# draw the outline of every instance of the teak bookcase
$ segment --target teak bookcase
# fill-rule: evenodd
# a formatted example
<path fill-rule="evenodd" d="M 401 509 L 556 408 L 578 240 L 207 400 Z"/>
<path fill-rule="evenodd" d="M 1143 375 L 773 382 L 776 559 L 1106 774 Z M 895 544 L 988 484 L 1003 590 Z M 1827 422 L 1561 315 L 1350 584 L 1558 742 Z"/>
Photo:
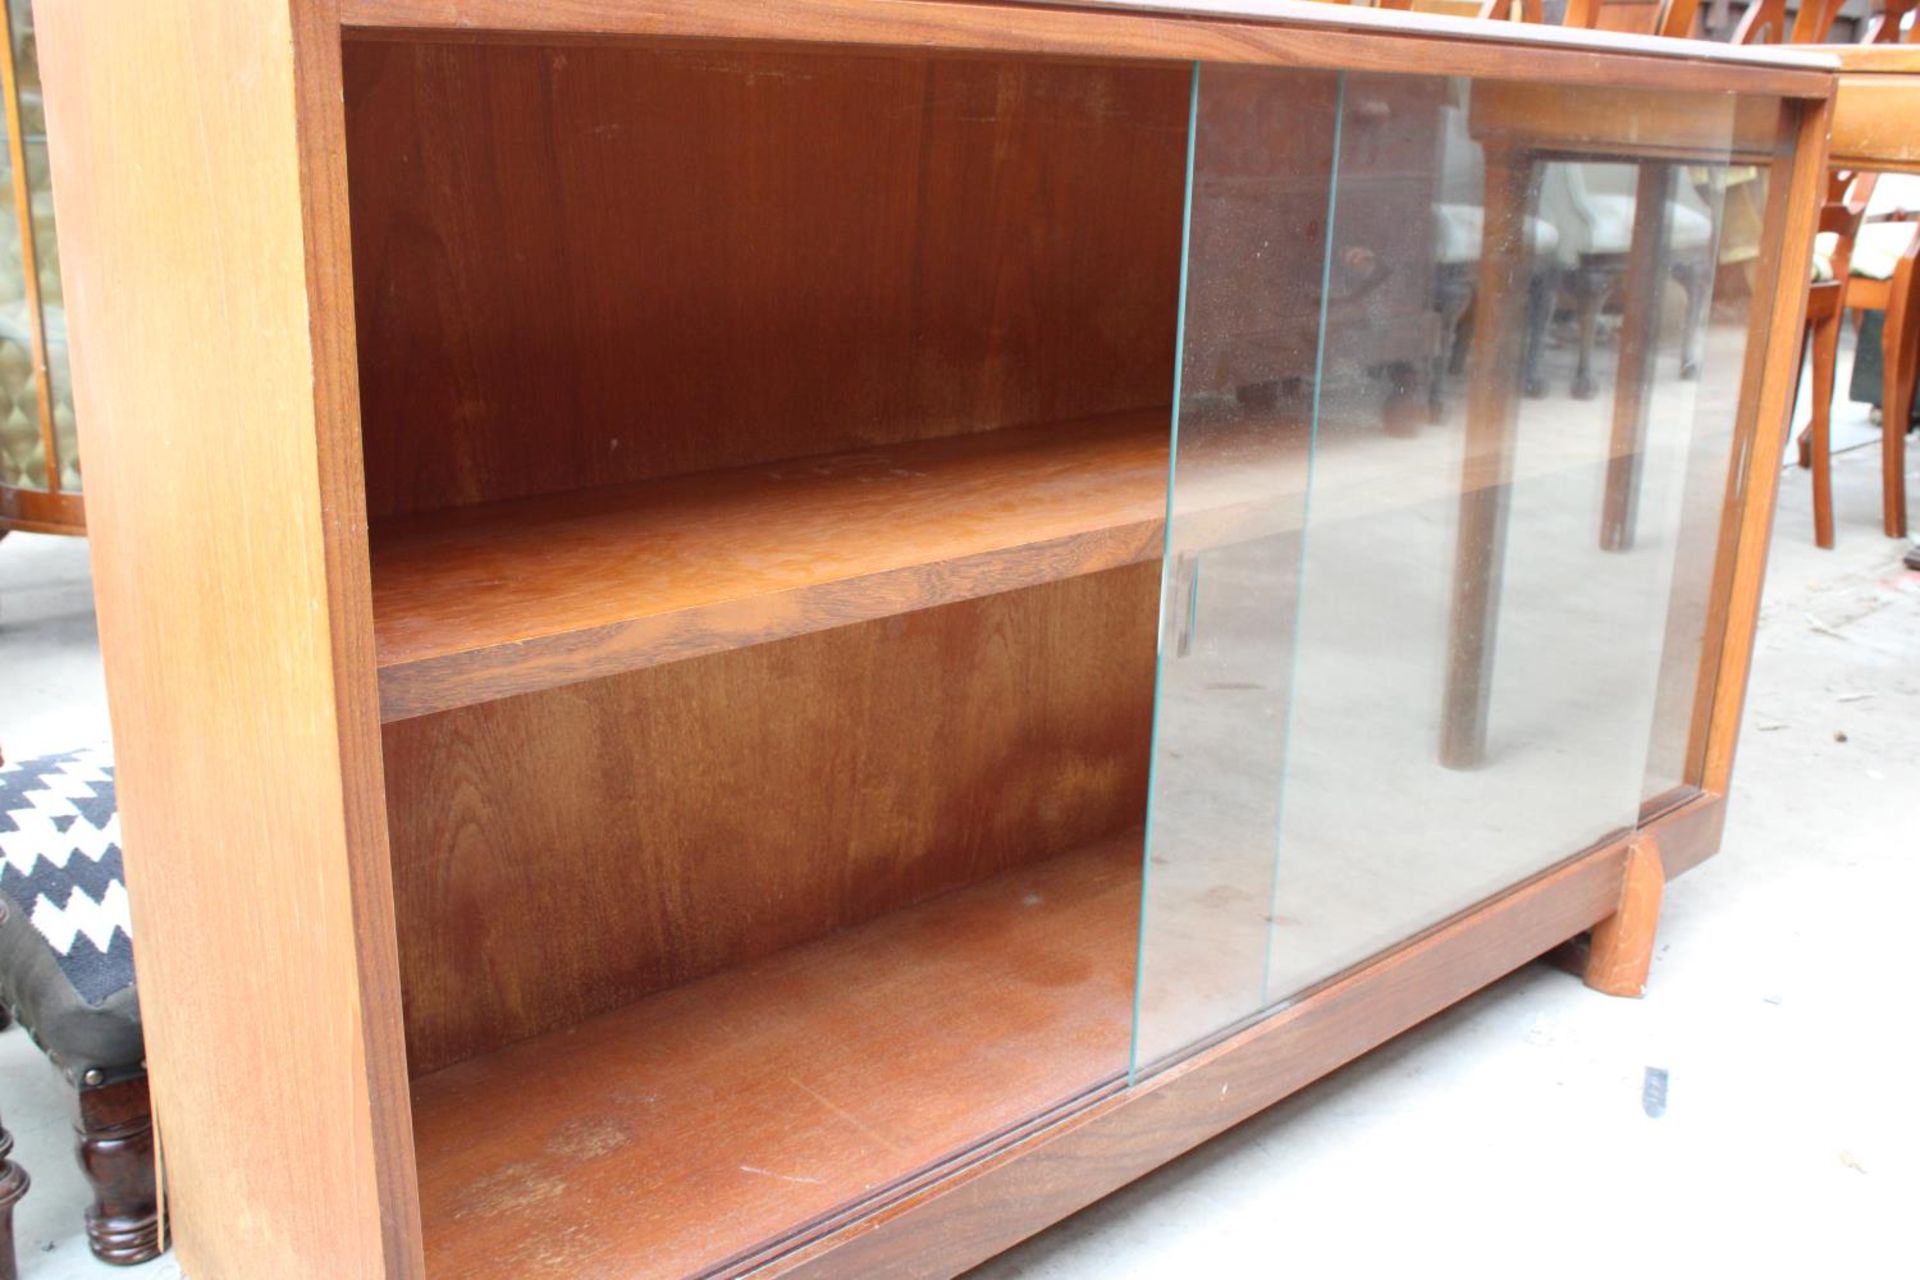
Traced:
<path fill-rule="evenodd" d="M 1661 884 L 1718 846 L 1799 338 L 1833 64 L 1823 58 L 1286 4 L 1050 6 L 903 0 L 175 0 L 40 3 L 96 562 L 152 1071 L 178 1255 L 191 1276 L 952 1275 L 1111 1191 L 1538 955 L 1591 931 L 1588 981 L 1620 993 L 1644 983 Z M 1567 378 L 1574 347 L 1597 351 L 1599 395 Z"/>

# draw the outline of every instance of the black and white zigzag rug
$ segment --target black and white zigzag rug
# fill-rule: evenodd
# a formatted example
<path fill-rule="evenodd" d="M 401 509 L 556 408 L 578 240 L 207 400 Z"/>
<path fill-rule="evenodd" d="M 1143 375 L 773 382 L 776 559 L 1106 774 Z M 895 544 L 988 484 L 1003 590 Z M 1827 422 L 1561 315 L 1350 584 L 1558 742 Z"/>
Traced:
<path fill-rule="evenodd" d="M 0 765 L 0 889 L 19 907 L 50 946 L 69 982 L 88 1004 L 96 1005 L 128 984 L 132 962 L 131 925 L 122 862 L 110 756 L 105 749 L 87 749 Z"/>

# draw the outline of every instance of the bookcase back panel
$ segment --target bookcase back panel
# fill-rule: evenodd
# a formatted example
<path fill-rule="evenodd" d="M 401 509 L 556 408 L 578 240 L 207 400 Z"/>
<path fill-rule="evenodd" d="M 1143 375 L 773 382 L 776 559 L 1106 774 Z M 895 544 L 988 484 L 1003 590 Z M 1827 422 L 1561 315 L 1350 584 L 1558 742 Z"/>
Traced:
<path fill-rule="evenodd" d="M 1159 565 L 1150 563 L 386 725 L 384 741 L 405 1016 L 411 1067 L 416 1075 L 515 1041 L 1138 825 L 1143 820 L 1152 711 Z"/>
<path fill-rule="evenodd" d="M 557 45 L 365 41 L 344 47 L 359 360 L 370 515 L 395 514 L 1163 404 L 1171 397 L 1190 69 L 1185 65 L 1110 65 L 736 45 Z"/>

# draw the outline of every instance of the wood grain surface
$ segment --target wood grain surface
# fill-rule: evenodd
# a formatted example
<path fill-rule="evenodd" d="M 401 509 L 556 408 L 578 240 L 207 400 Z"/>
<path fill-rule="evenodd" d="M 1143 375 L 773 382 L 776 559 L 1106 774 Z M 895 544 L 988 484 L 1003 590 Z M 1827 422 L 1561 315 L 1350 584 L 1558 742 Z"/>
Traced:
<path fill-rule="evenodd" d="M 416 1081 L 414 1096 L 429 1269 L 438 1276 L 592 1277 L 679 1276 L 703 1272 L 907 1183 L 912 1176 L 1120 1078 L 1127 1068 L 1141 865 L 1138 830 L 853 929 Z"/>
<path fill-rule="evenodd" d="M 354 43 L 346 46 L 347 110 L 368 501 L 374 517 L 1146 408 L 1171 402 L 1189 69 L 728 45 L 651 47 Z"/>
<path fill-rule="evenodd" d="M 1206 4 L 1162 3 L 999 4 L 944 0 L 786 0 L 776 8 L 695 0 L 547 0 L 536 6 L 509 0 L 347 0 L 342 19 L 354 34 L 487 40 L 528 35 L 683 37 L 786 40 L 933 49 L 983 49 L 1100 58 L 1199 60 L 1605 83 L 1643 88 L 1686 87 L 1826 96 L 1834 58 L 1813 54 L 1510 22 L 1493 22 L 1284 0 L 1221 0 Z"/>
<path fill-rule="evenodd" d="M 69 313 L 99 621 L 112 710 L 118 804 L 140 960 L 146 1046 L 181 1267 L 197 1277 L 413 1277 L 421 1268 L 390 905 L 345 254 L 336 31 L 329 7 L 258 0 L 130 6 L 52 3 L 37 13 Z"/>
<path fill-rule="evenodd" d="M 1776 156 L 1780 100 L 1765 93 L 1722 94 L 1695 91 L 1682 78 L 1662 93 L 1559 84 L 1528 79 L 1475 84 L 1469 116 L 1474 137 L 1487 145 L 1530 146 L 1548 155 L 1558 152 L 1595 157 L 1668 156 L 1704 164 L 1743 160 L 1768 164 Z"/>
<path fill-rule="evenodd" d="M 1105 419 L 957 437 L 437 513 L 376 526 L 372 555 L 383 715 L 390 720 L 1146 561 L 1162 554 L 1171 411 L 1164 407 Z"/>
<path fill-rule="evenodd" d="M 1913 68 L 1894 74 L 1844 74 L 1838 77 L 1831 122 L 1830 161 L 1833 166 L 1920 174 L 1920 97 L 1920 50 L 1911 50 Z"/>
<path fill-rule="evenodd" d="M 1151 563 L 386 726 L 385 753 L 409 1050 L 416 1073 L 527 1037 L 1107 835 L 1143 821 L 1153 696 L 1159 565 Z"/>
<path fill-rule="evenodd" d="M 1124 1090 L 1159 570 L 1101 486 L 1144 465 L 1037 468 L 1087 556 L 1050 561 L 1031 509 L 967 587 L 964 545 L 1001 497 L 1013 428 L 1071 452 L 1074 422 L 1163 405 L 1171 373 L 1190 60 L 1796 96 L 1771 144 L 1773 245 L 1758 276 L 1768 326 L 1750 344 L 1702 768 L 1703 795 L 1652 824 L 1669 875 L 1717 843 L 1753 639 L 1824 152 L 1831 60 L 1233 0 L 1237 15 L 911 0 L 230 0 L 119 7 L 65 0 L 39 12 L 95 558 L 155 1098 L 182 1268 L 198 1277 L 606 1274 L 752 1267 L 805 1275 L 952 1275 L 1177 1155 L 1599 920 L 1617 908 L 1628 846 L 1598 848 L 1446 923 L 1189 1059 Z M 726 643 L 683 661 L 548 669 L 537 692 L 479 702 L 382 724 L 376 632 L 429 657 L 514 649 L 518 629 L 548 614 L 568 637 L 598 636 L 596 582 L 622 623 L 671 587 L 693 612 L 744 599 L 763 623 L 791 606 L 804 626 L 703 620 Z M 901 610 L 839 613 L 774 546 L 774 513 L 797 541 L 838 521 L 865 542 L 918 544 Z M 738 470 L 901 447 L 937 453 L 909 503 L 866 502 L 838 471 L 783 508 Z M 690 525 L 723 553 L 686 572 L 608 570 L 630 538 L 675 539 Z M 923 527 L 898 517 L 945 491 L 945 520 Z M 734 563 L 734 596 L 701 596 L 706 574 Z M 543 575 L 542 543 L 573 556 Z"/>

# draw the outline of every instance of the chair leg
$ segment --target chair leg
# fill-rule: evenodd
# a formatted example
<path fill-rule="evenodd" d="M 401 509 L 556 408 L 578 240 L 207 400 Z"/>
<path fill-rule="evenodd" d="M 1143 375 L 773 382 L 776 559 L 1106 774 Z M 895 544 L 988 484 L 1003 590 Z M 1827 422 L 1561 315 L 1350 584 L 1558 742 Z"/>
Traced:
<path fill-rule="evenodd" d="M 1615 913 L 1594 927 L 1584 978 L 1588 986 L 1605 994 L 1636 998 L 1644 994 L 1651 963 L 1665 879 L 1665 875 L 1657 840 L 1648 833 L 1635 838 L 1628 853 L 1620 900 Z"/>
<path fill-rule="evenodd" d="M 92 1253 L 101 1261 L 117 1265 L 134 1265 L 160 1255 L 160 1230 L 150 1097 L 145 1074 L 93 1087 L 81 1086 L 77 1096 L 80 1164 L 94 1192 L 94 1204 L 87 1210 L 86 1227 Z"/>
<path fill-rule="evenodd" d="M 1811 327 L 1812 371 L 1811 390 L 1812 416 L 1806 451 L 1811 468 L 1814 530 L 1816 545 L 1831 550 L 1835 544 L 1834 518 L 1831 473 L 1831 416 L 1842 315 L 1837 309 L 1833 314 L 1814 321 Z"/>
<path fill-rule="evenodd" d="M 1596 347 L 1599 316 L 1609 290 L 1606 268 L 1584 266 L 1575 274 L 1576 311 L 1578 326 L 1577 366 L 1571 393 L 1577 400 L 1593 399 L 1597 393 L 1597 384 L 1591 370 Z"/>
<path fill-rule="evenodd" d="M 1510 498 L 1513 450 L 1518 423 L 1518 366 L 1522 359 L 1525 298 L 1507 259 L 1508 246 L 1525 243 L 1525 217 L 1532 199 L 1537 162 L 1526 152 L 1511 152 L 1489 145 L 1486 152 L 1483 246 L 1471 339 L 1474 375 L 1467 389 L 1462 485 L 1456 539 L 1441 720 L 1440 761 L 1445 768 L 1463 770 L 1480 767 L 1485 760 Z"/>
<path fill-rule="evenodd" d="M 1706 314 L 1713 290 L 1714 270 L 1711 261 L 1697 260 L 1675 264 L 1674 274 L 1686 293 L 1685 322 L 1682 336 L 1680 376 L 1684 381 L 1698 379 L 1704 343 Z"/>
<path fill-rule="evenodd" d="M 1432 356 L 1428 394 L 1428 413 L 1430 421 L 1438 423 L 1445 419 L 1445 385 L 1448 374 L 1454 370 L 1456 352 L 1464 349 L 1459 337 L 1462 321 L 1472 300 L 1473 280 L 1471 267 L 1461 264 L 1440 267 L 1436 288 L 1436 308 L 1439 318 L 1436 348 Z"/>
<path fill-rule="evenodd" d="M 1920 316 L 1915 315 L 1917 299 L 1911 275 L 1905 273 L 1900 287 L 1894 289 L 1885 316 L 1883 332 L 1883 411 L 1882 438 L 1884 531 L 1888 537 L 1903 538 L 1908 532 L 1905 473 L 1905 439 L 1911 420 L 1920 353 Z"/>
<path fill-rule="evenodd" d="M 1526 327 L 1526 343 L 1523 361 L 1523 395 L 1533 399 L 1545 398 L 1549 389 L 1541 368 L 1548 330 L 1551 326 L 1559 293 L 1561 274 L 1558 264 L 1549 260 L 1538 265 L 1530 278 Z"/>
<path fill-rule="evenodd" d="M 15 1204 L 25 1195 L 30 1185 L 30 1180 L 22 1168 L 10 1158 L 14 1139 L 0 1121 L 0 1280 L 18 1280 L 13 1213 Z"/>

